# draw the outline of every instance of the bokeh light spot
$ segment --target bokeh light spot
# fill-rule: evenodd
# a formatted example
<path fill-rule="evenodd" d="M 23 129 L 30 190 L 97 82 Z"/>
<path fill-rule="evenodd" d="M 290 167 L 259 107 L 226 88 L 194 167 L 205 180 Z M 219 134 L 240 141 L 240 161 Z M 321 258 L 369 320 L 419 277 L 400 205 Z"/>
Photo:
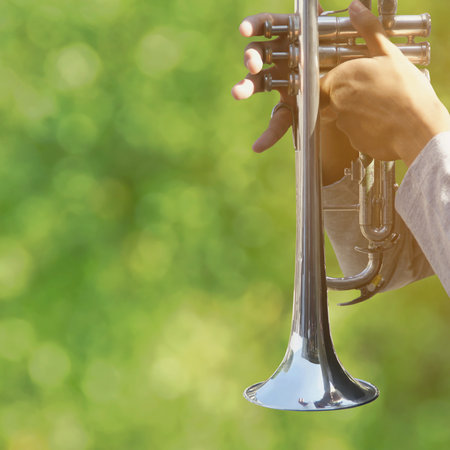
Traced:
<path fill-rule="evenodd" d="M 220 378 L 227 369 L 229 361 L 228 356 L 232 351 L 232 337 L 231 330 L 224 323 L 222 318 L 218 318 L 212 313 L 204 313 L 200 315 L 196 312 L 185 309 L 178 312 L 170 319 L 160 336 L 159 342 L 150 369 L 150 385 L 161 398 L 175 398 L 189 391 L 207 410 L 214 404 L 221 403 L 227 392 L 227 387 L 222 383 L 216 383 L 210 379 Z M 213 390 L 205 389 L 205 384 L 214 385 Z"/>
<path fill-rule="evenodd" d="M 84 2 L 80 2 L 80 10 L 82 15 L 84 19 L 87 23 L 92 23 L 98 26 L 98 24 L 104 22 L 109 23 L 113 20 L 116 19 L 121 10 L 122 4 L 122 0 L 91 0 Z"/>
<path fill-rule="evenodd" d="M 6 359 L 14 361 L 20 360 L 30 352 L 34 344 L 35 338 L 33 329 L 29 322 L 21 319 L 5 319 L 0 322 L 0 356 Z"/>
<path fill-rule="evenodd" d="M 87 368 L 82 384 L 82 390 L 88 399 L 96 403 L 106 403 L 116 400 L 120 392 L 120 374 L 116 367 L 106 361 L 100 360 L 95 360 Z"/>
<path fill-rule="evenodd" d="M 56 59 L 56 67 L 61 83 L 61 87 L 68 89 L 73 89 L 83 87 L 92 84 L 95 80 L 100 72 L 101 62 L 97 53 L 91 47 L 84 43 L 77 43 L 64 48 L 60 51 Z"/>
<path fill-rule="evenodd" d="M 147 75 L 154 77 L 159 77 L 171 70 L 179 63 L 181 54 L 179 43 L 174 37 L 176 32 L 170 29 L 162 29 L 149 33 L 142 39 L 137 48 L 136 53 L 136 62 L 140 70 Z"/>
<path fill-rule="evenodd" d="M 25 431 L 23 433 L 19 433 L 11 438 L 8 445 L 7 450 L 48 450 L 48 445 L 45 438 L 39 434 L 35 434 Z"/>
<path fill-rule="evenodd" d="M 128 256 L 128 265 L 131 271 L 140 278 L 144 280 L 153 280 L 162 278 L 167 272 L 170 266 L 172 259 L 172 250 L 166 242 L 153 238 L 150 234 L 143 232 L 133 239 Z"/>
<path fill-rule="evenodd" d="M 178 397 L 188 391 L 191 380 L 191 378 L 180 360 L 174 357 L 166 356 L 155 361 L 150 370 L 150 383 L 153 389 L 157 390 L 160 397 L 169 399 Z"/>
<path fill-rule="evenodd" d="M 54 428 L 50 436 L 51 448 L 69 450 L 83 450 L 88 447 L 89 441 L 89 435 L 82 425 L 73 417 L 67 414 L 57 418 L 54 424 Z"/>
<path fill-rule="evenodd" d="M 69 374 L 71 367 L 70 360 L 65 350 L 55 343 L 48 342 L 40 345 L 36 348 L 31 357 L 29 363 L 28 368 L 30 376 L 34 383 L 44 388 L 49 388 L 59 386 Z"/>
<path fill-rule="evenodd" d="M 27 287 L 33 269 L 32 259 L 30 253 L 19 243 L 15 241 L 5 239 L 0 242 L 0 299 L 8 299 L 16 296 L 22 293 Z"/>

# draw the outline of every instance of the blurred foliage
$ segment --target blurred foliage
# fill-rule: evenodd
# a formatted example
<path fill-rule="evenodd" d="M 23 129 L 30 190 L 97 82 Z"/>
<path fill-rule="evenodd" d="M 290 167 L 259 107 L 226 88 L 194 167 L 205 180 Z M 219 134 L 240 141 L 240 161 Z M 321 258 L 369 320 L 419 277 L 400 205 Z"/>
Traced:
<path fill-rule="evenodd" d="M 335 303 L 352 294 L 330 293 L 332 328 L 337 352 L 349 372 L 380 386 L 381 399 L 363 408 L 335 413 L 299 414 L 266 410 L 247 403 L 240 394 L 245 387 L 270 375 L 284 354 L 290 322 L 295 226 L 293 160 L 289 135 L 272 151 L 256 157 L 249 148 L 264 125 L 277 94 L 262 95 L 242 105 L 233 101 L 228 90 L 244 73 L 241 61 L 245 41 L 236 31 L 242 17 L 262 10 L 292 12 L 292 1 L 241 2 L 105 0 L 7 0 L 0 3 L 0 213 L 0 447 L 10 450 L 179 449 L 445 449 L 450 443 L 450 354 L 444 343 L 450 340 L 448 298 L 435 277 L 352 308 L 338 309 Z M 434 17 L 432 77 L 439 95 L 450 107 L 448 2 L 411 0 L 400 2 L 402 13 L 430 12 Z M 333 9 L 346 3 L 329 0 L 325 6 Z"/>

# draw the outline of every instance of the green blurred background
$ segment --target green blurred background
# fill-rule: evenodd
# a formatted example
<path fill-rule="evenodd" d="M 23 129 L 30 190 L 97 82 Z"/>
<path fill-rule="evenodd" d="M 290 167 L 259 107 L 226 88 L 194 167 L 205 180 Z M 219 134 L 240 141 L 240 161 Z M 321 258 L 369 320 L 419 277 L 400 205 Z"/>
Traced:
<path fill-rule="evenodd" d="M 290 136 L 264 155 L 253 155 L 250 145 L 265 125 L 278 96 L 273 92 L 239 104 L 230 95 L 230 87 L 245 74 L 241 54 L 246 43 L 236 30 L 243 16 L 262 11 L 292 12 L 292 1 L 122 0 L 6 0 L 0 3 L 0 308 L 0 448 L 9 450 L 160 449 L 335 449 L 447 449 L 450 444 L 450 401 L 449 299 L 435 277 L 352 308 L 338 309 L 336 302 L 352 298 L 353 293 L 330 293 L 331 326 L 338 355 L 351 374 L 371 381 L 381 389 L 381 398 L 366 407 L 334 413 L 300 414 L 266 410 L 247 403 L 242 397 L 243 388 L 270 375 L 284 355 L 290 328 L 295 226 L 293 155 Z M 432 78 L 440 97 L 450 107 L 448 3 L 441 0 L 401 0 L 400 13 L 430 12 L 434 19 Z M 347 6 L 345 1 L 323 1 L 327 9 Z M 330 271 L 337 270 L 328 249 Z"/>

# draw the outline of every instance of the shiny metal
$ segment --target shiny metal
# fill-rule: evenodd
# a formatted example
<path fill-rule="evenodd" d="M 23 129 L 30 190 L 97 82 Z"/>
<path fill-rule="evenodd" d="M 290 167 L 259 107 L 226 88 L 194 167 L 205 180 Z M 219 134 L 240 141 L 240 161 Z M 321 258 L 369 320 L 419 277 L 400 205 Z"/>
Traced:
<path fill-rule="evenodd" d="M 298 120 L 295 155 L 296 167 L 297 225 L 294 298 L 292 328 L 286 355 L 276 372 L 267 380 L 247 388 L 244 394 L 245 398 L 258 405 L 282 410 L 313 411 L 335 410 L 358 406 L 374 400 L 378 395 L 377 388 L 366 382 L 355 379 L 348 374 L 339 361 L 334 350 L 329 328 L 324 256 L 324 242 L 321 201 L 321 170 L 319 146 L 319 76 L 317 17 L 317 0 L 296 0 L 296 11 L 300 18 L 303 30 L 309 30 L 300 36 L 301 62 L 299 66 L 300 88 L 297 96 Z"/>
<path fill-rule="evenodd" d="M 429 14 L 418 14 L 420 15 L 394 16 L 392 25 L 386 30 L 386 34 L 390 37 L 407 37 L 411 36 L 426 37 L 430 35 L 431 25 L 431 18 Z M 319 33 L 321 42 L 328 41 L 338 42 L 360 37 L 357 31 L 354 29 L 349 17 L 319 17 Z"/>
<path fill-rule="evenodd" d="M 300 87 L 300 79 L 298 73 L 294 72 L 290 72 L 288 80 L 274 80 L 269 72 L 264 75 L 264 90 L 268 92 L 278 88 L 287 87 L 288 89 L 288 94 L 292 96 L 296 95 Z"/>
<path fill-rule="evenodd" d="M 349 8 L 347 8 L 343 9 L 330 11 L 323 11 L 320 15 L 320 17 L 324 17 L 341 13 L 347 12 Z"/>
<path fill-rule="evenodd" d="M 382 22 L 385 29 L 389 29 L 393 26 L 398 4 L 398 0 L 378 0 L 378 9 L 379 15 L 382 19 Z"/>
<path fill-rule="evenodd" d="M 282 102 L 278 102 L 280 103 L 276 104 L 271 113 L 271 117 L 273 117 L 278 110 L 284 108 L 289 110 L 292 116 L 293 121 L 295 118 L 295 113 L 294 108 L 290 105 L 286 103 Z"/>
<path fill-rule="evenodd" d="M 355 59 L 368 57 L 369 53 L 367 47 L 363 45 L 323 45 L 320 47 L 319 56 L 320 66 L 321 70 L 329 70 L 344 62 Z M 429 65 L 430 61 L 430 45 L 427 41 L 415 44 L 396 45 L 409 60 L 413 64 L 425 66 Z"/>
<path fill-rule="evenodd" d="M 345 45 L 335 44 L 333 45 L 321 45 L 319 48 L 319 63 L 321 71 L 330 70 L 338 65 L 350 60 L 367 57 L 369 56 L 368 48 L 364 45 Z M 411 63 L 418 65 L 425 66 L 429 65 L 431 57 L 430 52 L 430 44 L 426 42 L 410 44 L 396 44 L 400 51 L 408 58 Z M 292 44 L 288 46 L 288 52 L 273 52 L 270 47 L 266 47 L 264 53 L 264 62 L 270 64 L 278 60 L 288 60 L 288 66 L 292 69 L 298 66 L 300 55 L 300 50 L 296 45 Z"/>
<path fill-rule="evenodd" d="M 271 21 L 267 20 L 264 24 L 264 36 L 268 39 L 274 36 L 286 35 L 286 36 L 291 43 L 297 40 L 300 34 L 300 19 L 296 14 L 289 16 L 288 23 L 287 25 L 273 25 Z"/>
<path fill-rule="evenodd" d="M 425 37 L 429 36 L 431 28 L 431 18 L 429 13 L 417 15 L 400 15 L 392 17 L 392 22 L 386 32 L 389 37 Z M 320 15 L 318 19 L 319 38 L 321 42 L 329 41 L 338 42 L 360 37 L 352 25 L 349 17 L 335 17 Z M 300 23 L 296 20 L 290 19 L 289 24 L 274 26 L 270 21 L 266 21 L 264 28 L 264 34 L 267 39 L 279 35 L 287 35 L 292 43 L 300 34 Z M 382 22 L 382 17 L 379 18 Z"/>

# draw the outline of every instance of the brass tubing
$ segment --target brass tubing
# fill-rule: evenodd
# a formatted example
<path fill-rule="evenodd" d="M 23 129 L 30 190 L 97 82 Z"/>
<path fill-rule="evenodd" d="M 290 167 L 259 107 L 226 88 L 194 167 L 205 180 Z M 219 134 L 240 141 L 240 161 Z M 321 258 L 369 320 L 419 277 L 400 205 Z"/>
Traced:
<path fill-rule="evenodd" d="M 319 65 L 321 70 L 328 70 L 333 68 L 340 64 L 353 59 L 368 57 L 368 48 L 364 45 L 338 45 L 321 45 L 319 48 Z M 431 57 L 430 46 L 429 42 L 421 42 L 423 43 L 398 45 L 397 46 L 412 64 L 425 66 L 429 65 Z M 264 60 L 265 64 L 271 64 L 275 61 L 282 60 L 287 60 L 290 68 L 294 68 L 298 65 L 300 57 L 298 47 L 293 44 L 289 46 L 289 52 L 273 52 L 270 47 L 265 49 Z"/>
<path fill-rule="evenodd" d="M 392 17 L 390 25 L 386 30 L 388 37 L 425 37 L 429 36 L 431 29 L 431 16 L 427 13 L 417 15 L 400 15 Z M 349 17 L 321 16 L 318 19 L 319 41 L 338 41 L 352 39 L 360 37 L 352 25 Z M 271 21 L 266 21 L 264 28 L 264 37 L 269 38 L 281 35 L 287 35 L 288 39 L 292 42 L 300 35 L 300 26 L 297 19 L 289 17 L 289 25 L 272 25 Z M 380 17 L 380 21 L 383 21 L 383 17 Z"/>
<path fill-rule="evenodd" d="M 327 70 L 347 61 L 359 58 L 368 57 L 368 50 L 366 46 L 362 45 L 354 45 L 350 46 L 346 45 L 322 45 L 319 49 L 319 60 L 320 68 Z M 417 65 L 426 66 L 430 63 L 430 45 L 427 41 L 420 43 L 414 44 L 396 45 L 408 59 L 412 63 Z"/>
<path fill-rule="evenodd" d="M 392 25 L 386 30 L 386 34 L 390 37 L 407 37 L 411 36 L 418 37 L 425 37 L 429 36 L 431 29 L 431 18 L 429 13 L 417 15 L 399 15 L 394 17 Z M 327 16 L 325 17 L 319 17 L 318 23 L 319 29 L 319 37 L 321 42 L 326 41 L 336 41 L 352 39 L 360 37 L 352 25 L 349 17 L 339 17 Z"/>

